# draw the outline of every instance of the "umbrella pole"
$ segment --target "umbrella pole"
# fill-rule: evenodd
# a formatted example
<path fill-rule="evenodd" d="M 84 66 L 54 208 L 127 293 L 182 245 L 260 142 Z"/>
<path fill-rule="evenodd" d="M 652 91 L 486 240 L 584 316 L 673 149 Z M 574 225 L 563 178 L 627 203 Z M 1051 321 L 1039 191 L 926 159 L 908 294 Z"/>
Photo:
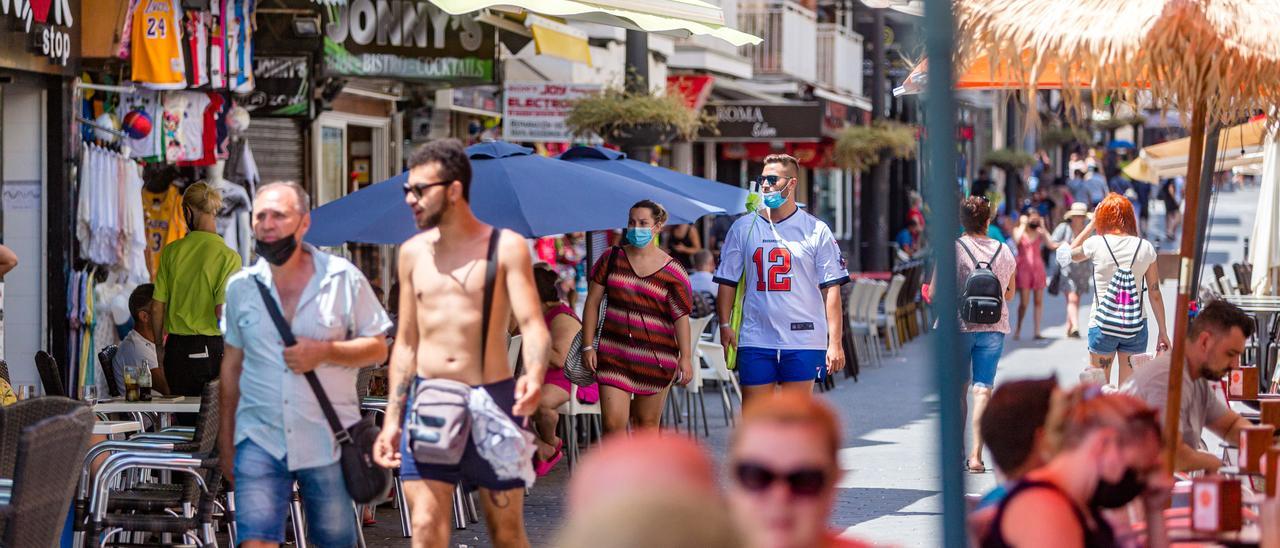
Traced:
<path fill-rule="evenodd" d="M 1176 468 L 1175 457 L 1179 439 L 1179 416 L 1185 364 L 1185 350 L 1189 319 L 1188 308 L 1194 289 L 1192 275 L 1196 243 L 1197 227 L 1202 220 L 1198 218 L 1199 187 L 1201 180 L 1205 141 L 1207 110 L 1205 100 L 1199 100 L 1194 107 L 1188 155 L 1188 164 L 1184 206 L 1185 218 L 1183 223 L 1180 250 L 1178 289 L 1174 311 L 1174 327 L 1172 335 L 1171 364 L 1169 371 L 1168 390 L 1165 410 L 1164 443 L 1166 472 L 1171 474 Z"/>

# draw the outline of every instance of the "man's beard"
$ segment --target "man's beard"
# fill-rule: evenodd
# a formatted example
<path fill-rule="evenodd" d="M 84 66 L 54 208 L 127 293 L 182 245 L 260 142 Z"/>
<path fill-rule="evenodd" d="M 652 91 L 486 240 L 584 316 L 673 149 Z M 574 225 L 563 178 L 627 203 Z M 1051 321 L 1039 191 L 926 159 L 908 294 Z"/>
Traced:
<path fill-rule="evenodd" d="M 1200 375 L 1202 379 L 1213 382 L 1221 381 L 1226 374 L 1226 372 L 1217 373 L 1213 371 L 1206 367 L 1201 369 Z"/>
<path fill-rule="evenodd" d="M 436 211 L 432 213 L 428 213 L 425 218 L 417 222 L 418 226 L 420 230 L 427 230 L 432 229 L 439 225 L 444 215 L 449 207 L 447 203 L 445 203 Z"/>

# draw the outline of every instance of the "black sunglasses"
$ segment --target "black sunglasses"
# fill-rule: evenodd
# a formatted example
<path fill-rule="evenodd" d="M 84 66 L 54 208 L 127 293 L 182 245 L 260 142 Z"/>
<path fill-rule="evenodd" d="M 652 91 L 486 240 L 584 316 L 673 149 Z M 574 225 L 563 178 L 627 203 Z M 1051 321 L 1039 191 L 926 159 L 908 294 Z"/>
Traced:
<path fill-rule="evenodd" d="M 737 463 L 734 469 L 734 476 L 738 484 L 751 492 L 762 492 L 768 490 L 775 482 L 780 480 L 785 482 L 793 495 L 810 497 L 815 496 L 822 492 L 827 485 L 827 474 L 824 470 L 816 468 L 804 468 L 785 473 L 778 472 L 759 464 L 747 462 Z"/>
<path fill-rule="evenodd" d="M 451 184 L 453 181 L 442 181 L 444 182 L 424 183 L 405 183 L 403 186 L 404 195 L 414 194 L 415 198 L 420 200 L 430 188 L 437 186 L 443 186 Z"/>
<path fill-rule="evenodd" d="M 774 175 L 768 175 L 766 176 L 760 176 L 755 179 L 756 183 L 762 186 L 776 186 L 780 181 L 784 183 L 791 178 Z"/>

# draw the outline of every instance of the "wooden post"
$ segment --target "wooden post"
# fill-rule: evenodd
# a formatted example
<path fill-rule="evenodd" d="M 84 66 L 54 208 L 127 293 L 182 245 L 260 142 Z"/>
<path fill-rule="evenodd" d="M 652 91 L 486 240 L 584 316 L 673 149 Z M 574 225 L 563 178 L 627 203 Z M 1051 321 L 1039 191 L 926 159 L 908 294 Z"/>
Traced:
<path fill-rule="evenodd" d="M 1164 429 L 1166 471 L 1171 474 L 1176 469 L 1175 456 L 1180 433 L 1179 416 L 1185 366 L 1185 350 L 1189 319 L 1188 309 L 1195 287 L 1192 275 L 1195 251 L 1197 225 L 1204 220 L 1198 218 L 1199 189 L 1204 154 L 1207 108 L 1204 100 L 1199 100 L 1194 107 L 1190 137 L 1186 186 L 1184 192 L 1184 209 L 1186 213 L 1182 227 L 1177 298 L 1173 314 L 1174 326 L 1171 342 L 1172 346 Z"/>

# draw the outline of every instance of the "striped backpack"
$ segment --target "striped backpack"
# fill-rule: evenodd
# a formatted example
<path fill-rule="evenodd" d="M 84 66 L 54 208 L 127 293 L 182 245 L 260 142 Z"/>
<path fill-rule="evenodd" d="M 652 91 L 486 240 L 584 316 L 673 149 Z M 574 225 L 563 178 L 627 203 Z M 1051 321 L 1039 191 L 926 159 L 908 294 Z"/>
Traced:
<path fill-rule="evenodd" d="M 1095 319 L 1100 331 L 1105 334 L 1126 339 L 1137 335 L 1145 326 L 1145 319 L 1143 315 L 1143 291 L 1139 290 L 1132 268 L 1143 243 L 1140 239 L 1129 266 L 1124 266 L 1119 263 L 1105 236 L 1100 236 L 1117 267 L 1110 280 L 1105 293 L 1094 291 L 1099 298 Z"/>

